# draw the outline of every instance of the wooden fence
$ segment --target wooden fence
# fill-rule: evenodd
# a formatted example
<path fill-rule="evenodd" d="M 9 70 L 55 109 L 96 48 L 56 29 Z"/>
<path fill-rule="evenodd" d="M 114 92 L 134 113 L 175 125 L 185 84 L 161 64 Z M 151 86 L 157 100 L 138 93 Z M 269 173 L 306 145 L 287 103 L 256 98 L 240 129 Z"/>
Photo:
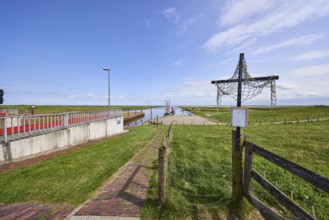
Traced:
<path fill-rule="evenodd" d="M 298 219 L 313 219 L 315 218 L 298 205 L 270 182 L 252 168 L 253 164 L 253 154 L 256 154 L 298 177 L 311 184 L 315 187 L 329 193 L 329 179 L 326 178 L 290 161 L 272 153 L 240 137 L 241 146 L 245 146 L 245 154 L 244 167 L 242 159 L 243 148 L 236 150 L 236 132 L 232 130 L 232 200 L 237 204 L 242 201 L 243 196 L 254 206 L 255 206 L 266 219 L 285 219 L 270 208 L 250 193 L 251 180 L 253 179 L 260 184 L 259 185 L 276 199 L 279 203 L 285 207 Z M 172 123 L 169 128 L 167 136 L 163 139 L 161 147 L 159 149 L 158 174 L 158 202 L 161 206 L 166 201 L 168 194 L 168 164 L 170 153 L 170 148 L 172 137 Z"/>
<path fill-rule="evenodd" d="M 172 129 L 173 123 L 172 123 L 169 128 L 168 133 L 163 139 L 161 147 L 159 149 L 158 171 L 158 202 L 159 204 L 163 204 L 166 200 L 168 195 L 168 186 L 169 182 L 167 181 L 169 180 L 168 173 L 168 162 L 170 154 L 170 147 L 172 139 Z"/>
<path fill-rule="evenodd" d="M 246 148 L 245 153 L 243 187 L 243 195 L 247 198 L 249 202 L 257 208 L 266 219 L 284 219 L 269 208 L 252 195 L 250 193 L 250 188 L 251 180 L 253 179 L 259 183 L 261 187 L 271 194 L 278 202 L 289 210 L 293 215 L 299 219 L 315 219 L 312 216 L 290 199 L 282 192 L 262 176 L 254 170 L 252 169 L 253 157 L 254 153 L 266 159 L 267 160 L 301 178 L 316 187 L 329 193 L 329 179 L 322 176 L 300 166 L 268 151 L 244 139 L 244 144 Z"/>

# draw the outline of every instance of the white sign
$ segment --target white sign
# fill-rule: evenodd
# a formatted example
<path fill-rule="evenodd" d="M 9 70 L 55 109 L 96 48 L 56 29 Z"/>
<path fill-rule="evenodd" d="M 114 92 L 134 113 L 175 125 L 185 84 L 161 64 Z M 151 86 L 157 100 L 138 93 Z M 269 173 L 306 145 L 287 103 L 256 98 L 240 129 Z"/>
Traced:
<path fill-rule="evenodd" d="M 240 127 L 247 127 L 248 123 L 248 108 L 238 107 L 234 108 L 231 108 L 231 126 Z"/>

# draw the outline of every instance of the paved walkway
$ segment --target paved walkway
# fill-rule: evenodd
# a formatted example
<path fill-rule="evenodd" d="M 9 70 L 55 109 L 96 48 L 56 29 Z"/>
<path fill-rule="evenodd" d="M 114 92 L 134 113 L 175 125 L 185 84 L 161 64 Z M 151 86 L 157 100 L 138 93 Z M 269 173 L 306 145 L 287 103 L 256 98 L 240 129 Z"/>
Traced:
<path fill-rule="evenodd" d="M 67 218 L 71 220 L 84 219 L 138 219 L 142 207 L 144 203 L 149 185 L 149 181 L 152 174 L 152 161 L 156 158 L 159 146 L 160 146 L 162 139 L 166 132 L 166 128 L 163 128 L 148 145 L 135 155 L 133 159 L 120 169 L 109 181 L 98 195 L 93 199 L 85 203 Z M 96 216 L 110 216 L 112 217 L 100 218 Z"/>
<path fill-rule="evenodd" d="M 32 219 L 30 220 L 39 219 L 63 219 L 67 216 L 72 212 L 72 208 L 64 205 L 49 205 L 41 204 L 34 202 L 29 202 L 25 203 L 8 205 L 0 205 L 0 219 L 10 220 L 23 219 L 21 220 Z"/>
<path fill-rule="evenodd" d="M 176 124 L 195 125 L 217 125 L 217 123 L 212 121 L 209 121 L 208 119 L 200 117 L 201 116 L 192 115 L 194 116 L 167 116 L 160 119 L 163 124 L 168 125 L 172 123 L 172 122 Z"/>

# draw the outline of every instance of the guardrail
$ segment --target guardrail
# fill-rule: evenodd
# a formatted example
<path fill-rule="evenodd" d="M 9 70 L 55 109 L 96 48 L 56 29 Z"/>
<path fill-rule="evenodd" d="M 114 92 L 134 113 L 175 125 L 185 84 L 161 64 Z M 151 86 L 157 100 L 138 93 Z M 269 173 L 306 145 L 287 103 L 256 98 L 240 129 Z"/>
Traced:
<path fill-rule="evenodd" d="M 116 110 L 104 111 L 75 112 L 70 112 L 54 114 L 47 114 L 25 115 L 9 115 L 0 117 L 0 142 L 3 141 L 6 143 L 10 141 L 28 137 L 32 135 L 51 132 L 67 128 L 68 127 L 84 124 L 91 122 L 112 118 L 118 117 L 122 116 L 122 109 L 114 109 Z"/>

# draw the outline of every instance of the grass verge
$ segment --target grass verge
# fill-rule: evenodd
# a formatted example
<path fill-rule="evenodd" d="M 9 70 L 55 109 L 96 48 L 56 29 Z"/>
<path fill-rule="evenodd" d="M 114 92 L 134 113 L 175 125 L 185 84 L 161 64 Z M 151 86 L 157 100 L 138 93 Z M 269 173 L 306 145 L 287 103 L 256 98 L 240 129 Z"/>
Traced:
<path fill-rule="evenodd" d="M 218 219 L 229 218 L 234 204 L 230 204 L 231 198 L 231 127 L 223 126 L 182 126 L 174 125 L 173 140 L 171 147 L 171 158 L 169 163 L 170 193 L 167 203 L 160 207 L 157 204 L 157 175 L 155 174 L 152 179 L 147 201 L 143 209 L 142 215 L 143 219 Z M 253 126 L 244 129 L 243 133 L 247 135 L 249 140 L 270 151 L 322 175 L 329 178 L 329 169 L 325 162 L 329 160 L 329 121 L 322 122 Z M 269 162 L 265 162 L 260 158 L 255 157 L 255 161 L 253 167 L 268 179 L 281 190 L 309 212 L 319 219 L 326 219 L 326 214 L 329 207 L 329 195 L 313 188 L 303 181 L 276 167 Z M 255 195 L 265 202 L 281 211 L 282 215 L 289 216 L 288 212 L 253 182 L 252 190 Z M 245 211 L 246 216 L 251 210 L 247 207 Z"/>
<path fill-rule="evenodd" d="M 295 121 L 308 120 L 318 120 L 318 118 L 329 118 L 329 106 L 277 106 L 267 107 L 249 107 L 249 124 L 253 124 L 283 122 Z M 215 121 L 226 123 L 230 123 L 230 107 L 222 107 L 218 108 L 218 112 L 216 107 L 182 107 L 185 109 L 203 117 L 205 117 Z"/>
<path fill-rule="evenodd" d="M 138 126 L 130 129 L 128 134 L 121 136 L 63 155 L 58 156 L 36 164 L 26 167 L 0 174 L 0 203 L 7 204 L 30 201 L 39 201 L 45 203 L 65 203 L 75 207 L 87 200 L 97 188 L 101 186 L 106 180 L 128 161 L 155 136 L 159 129 L 153 126 Z"/>

